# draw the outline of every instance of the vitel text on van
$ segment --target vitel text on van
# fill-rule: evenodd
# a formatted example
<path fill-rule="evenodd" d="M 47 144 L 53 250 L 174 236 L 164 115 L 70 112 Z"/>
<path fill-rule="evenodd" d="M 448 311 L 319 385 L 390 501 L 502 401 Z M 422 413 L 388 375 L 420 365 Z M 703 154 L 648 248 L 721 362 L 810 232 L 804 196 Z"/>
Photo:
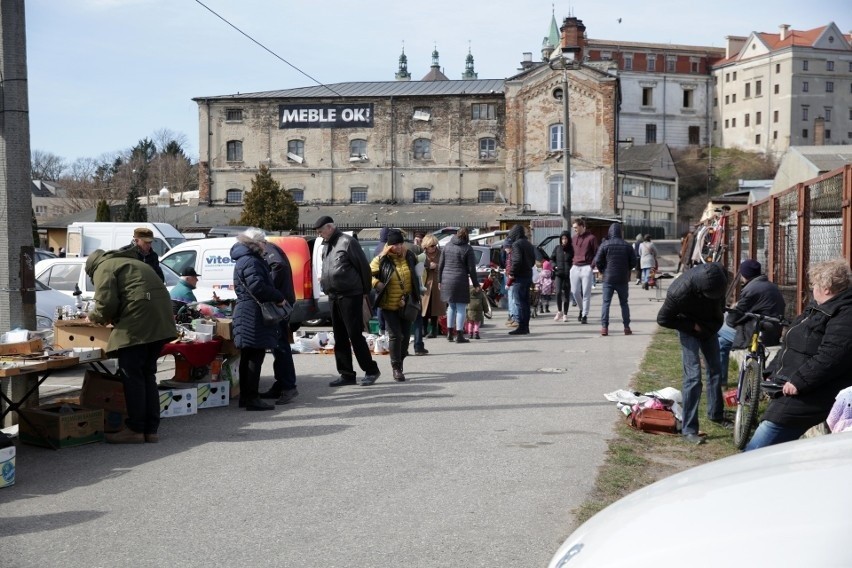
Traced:
<path fill-rule="evenodd" d="M 373 127 L 373 103 L 362 103 L 360 104 L 297 104 L 279 105 L 279 129 L 294 128 L 338 128 Z"/>

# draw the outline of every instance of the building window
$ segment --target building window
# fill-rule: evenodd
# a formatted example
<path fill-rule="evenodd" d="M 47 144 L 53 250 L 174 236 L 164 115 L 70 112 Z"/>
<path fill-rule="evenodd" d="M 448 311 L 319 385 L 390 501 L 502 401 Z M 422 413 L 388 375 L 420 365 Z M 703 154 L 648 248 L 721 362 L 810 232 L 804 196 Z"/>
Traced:
<path fill-rule="evenodd" d="M 834 82 L 832 81 L 827 81 L 825 85 L 826 94 L 827 93 L 833 93 L 834 91 Z"/>
<path fill-rule="evenodd" d="M 242 109 L 226 109 L 226 122 L 241 122 L 243 119 L 243 114 Z"/>
<path fill-rule="evenodd" d="M 730 95 L 725 95 L 725 105 L 726 105 L 730 104 Z"/>
<path fill-rule="evenodd" d="M 548 213 L 560 213 L 562 208 L 563 198 L 563 175 L 555 175 L 548 180 Z"/>
<path fill-rule="evenodd" d="M 849 109 L 849 120 L 852 121 L 852 109 Z"/>
<path fill-rule="evenodd" d="M 735 81 L 737 80 L 737 71 L 734 71 L 732 74 L 732 80 Z"/>
<path fill-rule="evenodd" d="M 647 65 L 646 70 L 652 72 L 656 71 L 656 56 L 650 54 L 647 58 Z"/>
<path fill-rule="evenodd" d="M 725 119 L 724 123 L 724 127 L 725 129 L 729 128 L 729 119 Z"/>
<path fill-rule="evenodd" d="M 735 93 L 731 95 L 731 101 L 732 103 L 736 103 L 736 95 Z"/>
<path fill-rule="evenodd" d="M 431 114 L 432 110 L 431 107 L 415 107 L 413 113 L 412 119 L 422 121 L 429 121 L 431 118 Z"/>
<path fill-rule="evenodd" d="M 293 199 L 295 203 L 304 203 L 304 190 L 300 189 L 289 189 L 288 191 Z"/>
<path fill-rule="evenodd" d="M 776 63 L 775 70 L 776 74 L 780 74 L 780 70 L 781 66 L 779 63 Z"/>
<path fill-rule="evenodd" d="M 601 60 L 604 61 L 611 61 L 612 59 L 612 55 L 610 51 L 601 51 Z"/>
<path fill-rule="evenodd" d="M 713 123 L 713 129 L 715 132 L 718 128 L 718 122 L 714 120 Z"/>
<path fill-rule="evenodd" d="M 730 82 L 730 73 L 726 73 L 725 76 L 725 81 L 726 83 Z"/>
<path fill-rule="evenodd" d="M 478 193 L 478 203 L 494 203 L 496 196 L 496 191 L 492 189 L 481 189 Z"/>
<path fill-rule="evenodd" d="M 762 135 L 759 134 L 755 135 L 755 143 L 756 145 L 760 145 L 761 141 L 761 136 Z"/>
<path fill-rule="evenodd" d="M 832 118 L 832 109 L 827 107 L 824 110 L 825 122 L 830 122 Z"/>
<path fill-rule="evenodd" d="M 748 113 L 745 114 L 744 126 L 748 127 L 749 125 L 750 127 L 750 114 Z"/>
<path fill-rule="evenodd" d="M 777 140 L 778 136 L 778 131 L 773 131 L 773 140 Z"/>
<path fill-rule="evenodd" d="M 779 84 L 775 84 L 774 87 L 774 94 L 779 94 L 780 92 L 780 86 Z"/>
<path fill-rule="evenodd" d="M 809 133 L 808 129 L 803 129 L 802 131 L 802 135 L 803 139 L 807 140 L 809 135 Z"/>
<path fill-rule="evenodd" d="M 646 124 L 645 129 L 646 139 L 645 144 L 652 144 L 657 142 L 657 138 L 656 133 L 657 129 L 655 124 Z"/>
<path fill-rule="evenodd" d="M 700 145 L 700 126 L 688 126 L 688 143 L 691 145 Z"/>
<path fill-rule="evenodd" d="M 808 60 L 803 60 L 802 63 L 802 70 L 804 71 L 808 71 L 809 64 Z"/>
<path fill-rule="evenodd" d="M 692 59 L 690 63 L 691 69 L 691 73 L 699 73 L 700 68 L 699 61 L 695 59 Z"/>
<path fill-rule="evenodd" d="M 715 97 L 714 95 L 713 101 L 713 105 L 714 107 L 718 107 L 718 97 Z"/>
<path fill-rule="evenodd" d="M 736 119 L 735 117 L 731 119 L 731 124 L 732 128 L 735 128 L 736 126 Z"/>
<path fill-rule="evenodd" d="M 773 123 L 778 123 L 779 119 L 779 112 L 780 111 L 776 110 L 774 111 L 773 112 Z"/>
<path fill-rule="evenodd" d="M 431 154 L 431 141 L 428 139 L 421 138 L 414 141 L 414 159 L 424 160 L 428 160 L 432 159 Z"/>
<path fill-rule="evenodd" d="M 367 203 L 367 187 L 360 187 L 358 188 L 351 188 L 350 193 L 350 203 Z"/>
<path fill-rule="evenodd" d="M 243 146 L 242 141 L 232 140 L 227 142 L 227 161 L 232 162 L 237 162 L 243 160 Z"/>
<path fill-rule="evenodd" d="M 694 92 L 691 88 L 683 91 L 683 107 L 688 109 L 693 108 L 693 98 Z"/>
<path fill-rule="evenodd" d="M 807 106 L 802 106 L 802 120 L 805 121 L 809 120 L 808 116 L 809 112 L 809 107 Z"/>
<path fill-rule="evenodd" d="M 677 60 L 676 56 L 666 56 L 666 70 L 668 73 L 672 73 L 676 72 L 676 60 Z"/>
<path fill-rule="evenodd" d="M 559 151 L 563 150 L 564 132 L 562 123 L 558 124 L 554 124 L 549 126 L 549 151 Z"/>
<path fill-rule="evenodd" d="M 483 138 L 479 140 L 479 157 L 483 160 L 493 160 L 497 158 L 497 147 L 495 138 Z"/>
<path fill-rule="evenodd" d="M 431 190 L 427 188 L 418 188 L 414 190 L 414 203 L 429 203 L 431 200 Z"/>
<path fill-rule="evenodd" d="M 847 137 L 848 139 L 852 139 L 852 131 L 848 132 L 847 133 Z"/>
<path fill-rule="evenodd" d="M 36 205 L 35 208 L 35 212 L 37 216 L 41 216 L 47 214 L 49 208 L 45 205 Z"/>
<path fill-rule="evenodd" d="M 364 139 L 352 139 L 349 144 L 349 152 L 350 158 L 367 159 L 367 141 Z"/>
<path fill-rule="evenodd" d="M 755 115 L 755 123 L 756 125 L 760 125 L 762 122 L 762 113 L 760 112 L 756 112 Z"/>
<path fill-rule="evenodd" d="M 825 138 L 826 140 L 830 140 L 831 138 L 831 131 L 830 129 L 826 129 L 825 132 Z"/>
<path fill-rule="evenodd" d="M 745 83 L 745 87 L 744 98 L 746 98 L 746 99 L 751 97 L 751 83 Z"/>
<path fill-rule="evenodd" d="M 642 106 L 649 107 L 653 105 L 653 87 L 643 87 L 642 92 Z"/>
<path fill-rule="evenodd" d="M 624 196 L 641 197 L 646 197 L 645 184 L 641 180 L 631 179 L 624 179 L 622 185 L 622 192 Z"/>
<path fill-rule="evenodd" d="M 304 159 L 304 140 L 289 140 L 287 148 L 288 154 L 288 159 L 296 162 L 301 164 Z"/>
<path fill-rule="evenodd" d="M 226 203 L 235 204 L 242 203 L 243 199 L 243 191 L 238 189 L 230 189 L 226 191 Z"/>
<path fill-rule="evenodd" d="M 629 71 L 633 69 L 633 55 L 631 54 L 628 54 L 624 55 L 624 70 L 625 70 Z"/>
<path fill-rule="evenodd" d="M 802 84 L 802 92 L 809 92 L 809 83 L 806 81 L 805 80 Z"/>
<path fill-rule="evenodd" d="M 758 80 L 756 81 L 755 82 L 755 97 L 759 97 L 762 96 L 762 81 Z"/>
<path fill-rule="evenodd" d="M 826 71 L 834 71 L 834 62 L 829 60 L 830 61 L 826 61 Z"/>
<path fill-rule="evenodd" d="M 496 105 L 492 103 L 476 103 L 472 105 L 472 120 L 492 120 L 496 119 Z"/>
<path fill-rule="evenodd" d="M 650 197 L 654 199 L 671 201 L 671 185 L 666 184 L 651 182 L 650 185 Z"/>

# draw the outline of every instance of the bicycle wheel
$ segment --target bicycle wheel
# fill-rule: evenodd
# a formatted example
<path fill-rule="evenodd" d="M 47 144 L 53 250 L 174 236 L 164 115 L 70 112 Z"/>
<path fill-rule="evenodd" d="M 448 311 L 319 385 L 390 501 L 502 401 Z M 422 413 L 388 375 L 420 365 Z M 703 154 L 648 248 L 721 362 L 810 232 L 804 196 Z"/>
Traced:
<path fill-rule="evenodd" d="M 734 426 L 734 444 L 739 449 L 743 449 L 746 445 L 753 429 L 756 425 L 760 395 L 761 370 L 758 361 L 753 359 L 748 361 L 743 371 L 742 387 L 737 407 Z"/>

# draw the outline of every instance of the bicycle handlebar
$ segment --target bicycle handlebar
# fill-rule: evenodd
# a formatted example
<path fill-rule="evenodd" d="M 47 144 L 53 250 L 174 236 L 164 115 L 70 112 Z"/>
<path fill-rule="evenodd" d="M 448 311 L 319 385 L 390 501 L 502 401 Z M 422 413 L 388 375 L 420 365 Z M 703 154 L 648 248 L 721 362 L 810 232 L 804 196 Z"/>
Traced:
<path fill-rule="evenodd" d="M 759 322 L 757 323 L 766 322 L 779 324 L 784 326 L 789 325 L 790 321 L 782 316 L 776 317 L 750 312 L 737 312 L 742 314 L 742 315 L 751 319 L 755 319 Z M 737 311 L 732 308 L 725 308 L 724 312 L 729 313 L 727 312 Z"/>

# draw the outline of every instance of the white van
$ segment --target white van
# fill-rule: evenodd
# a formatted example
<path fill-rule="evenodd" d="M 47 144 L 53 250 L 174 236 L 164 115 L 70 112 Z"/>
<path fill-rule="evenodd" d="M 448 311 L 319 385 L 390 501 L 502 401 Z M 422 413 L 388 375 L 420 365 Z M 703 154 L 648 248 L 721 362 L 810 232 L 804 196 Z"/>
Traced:
<path fill-rule="evenodd" d="M 134 230 L 141 227 L 150 228 L 154 236 L 153 249 L 160 256 L 176 245 L 182 243 L 187 240 L 176 228 L 169 224 L 165 223 L 131 222 L 75 222 L 67 227 L 66 255 L 70 257 L 86 257 L 97 249 L 112 250 L 131 244 Z"/>

